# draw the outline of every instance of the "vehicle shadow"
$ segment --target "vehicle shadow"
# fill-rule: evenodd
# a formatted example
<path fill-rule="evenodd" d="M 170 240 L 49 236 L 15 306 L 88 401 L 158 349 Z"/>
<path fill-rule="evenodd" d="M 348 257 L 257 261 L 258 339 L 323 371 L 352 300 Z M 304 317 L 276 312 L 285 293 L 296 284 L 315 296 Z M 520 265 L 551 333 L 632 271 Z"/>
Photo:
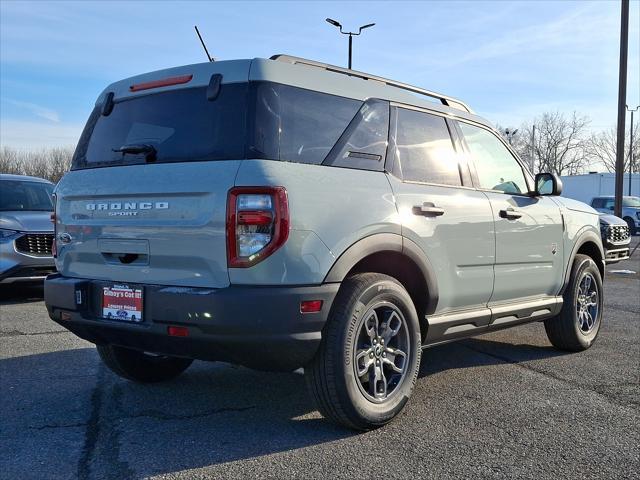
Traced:
<path fill-rule="evenodd" d="M 0 306 L 5 305 L 19 304 L 42 301 L 44 296 L 44 292 L 43 283 L 41 282 L 36 284 L 22 283 L 0 285 Z"/>
<path fill-rule="evenodd" d="M 481 337 L 475 337 L 423 350 L 422 357 L 422 362 L 419 374 L 419 378 L 447 370 L 474 367 L 481 365 L 487 365 L 509 363 L 518 363 L 538 360 L 565 355 L 565 353 L 551 346 L 542 346 L 526 344 L 516 344 L 503 342 Z M 482 355 L 480 364 L 477 353 Z"/>
<path fill-rule="evenodd" d="M 1 430 L 29 432 L 7 436 L 8 450 L 20 450 L 20 442 L 37 442 L 38 436 L 45 429 L 49 436 L 59 426 L 62 433 L 67 425 L 76 425 L 84 439 L 77 465 L 68 465 L 81 476 L 89 470 L 98 478 L 102 472 L 110 478 L 147 476 L 221 464 L 295 450 L 347 438 L 358 433 L 331 424 L 320 416 L 306 390 L 303 376 L 291 373 L 263 373 L 219 363 L 196 362 L 179 378 L 163 384 L 140 385 L 120 379 L 100 364 L 94 348 L 81 348 L 0 360 L 0 384 L 4 392 Z M 473 339 L 426 350 L 420 378 L 448 370 L 547 358 L 561 354 L 550 348 L 510 344 L 484 339 Z M 10 465 L 9 472 L 38 468 L 38 461 L 30 465 Z M 404 428 L 401 422 L 411 422 L 410 415 L 403 415 L 390 428 Z M 8 385 L 15 391 L 6 396 Z M 19 463 L 21 456 L 9 461 Z M 55 474 L 49 469 L 44 476 Z M 16 431 L 15 422 L 22 423 Z"/>

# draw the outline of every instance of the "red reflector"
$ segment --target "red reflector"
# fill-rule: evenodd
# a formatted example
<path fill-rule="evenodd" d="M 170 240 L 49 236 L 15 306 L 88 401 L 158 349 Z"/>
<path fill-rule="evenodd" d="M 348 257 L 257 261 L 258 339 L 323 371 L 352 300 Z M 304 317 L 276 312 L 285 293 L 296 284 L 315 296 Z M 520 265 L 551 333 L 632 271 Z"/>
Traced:
<path fill-rule="evenodd" d="M 189 334 L 188 327 L 170 326 L 167 329 L 167 331 L 169 336 L 182 337 L 187 337 Z"/>
<path fill-rule="evenodd" d="M 300 313 L 313 313 L 318 312 L 321 310 L 323 302 L 322 300 L 314 300 L 310 301 L 302 301 L 300 304 Z"/>
<path fill-rule="evenodd" d="M 239 211 L 237 215 L 237 220 L 238 224 L 243 225 L 270 225 L 273 219 L 271 213 L 267 211 Z"/>
<path fill-rule="evenodd" d="M 64 321 L 72 320 L 71 319 L 71 314 L 63 311 L 63 312 L 60 313 L 60 319 Z"/>
<path fill-rule="evenodd" d="M 193 75 L 184 75 L 182 76 L 170 77 L 168 78 L 131 85 L 128 89 L 132 92 L 162 87 L 181 84 L 188 83 L 193 77 Z"/>

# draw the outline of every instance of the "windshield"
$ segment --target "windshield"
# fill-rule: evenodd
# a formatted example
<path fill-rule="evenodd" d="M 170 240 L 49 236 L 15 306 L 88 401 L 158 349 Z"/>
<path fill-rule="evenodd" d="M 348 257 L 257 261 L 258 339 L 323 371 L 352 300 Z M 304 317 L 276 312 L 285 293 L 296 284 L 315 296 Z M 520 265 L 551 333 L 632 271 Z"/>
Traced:
<path fill-rule="evenodd" d="M 623 207 L 633 207 L 640 208 L 640 198 L 636 197 L 623 197 Z"/>
<path fill-rule="evenodd" d="M 53 185 L 45 183 L 26 181 L 0 180 L 0 211 L 53 211 L 52 197 L 53 189 Z"/>

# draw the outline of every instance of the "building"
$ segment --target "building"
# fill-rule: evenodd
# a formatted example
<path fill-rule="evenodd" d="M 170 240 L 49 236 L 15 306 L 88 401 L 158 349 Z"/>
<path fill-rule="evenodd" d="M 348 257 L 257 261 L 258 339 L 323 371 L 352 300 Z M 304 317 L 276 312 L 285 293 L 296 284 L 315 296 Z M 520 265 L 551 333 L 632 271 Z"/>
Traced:
<path fill-rule="evenodd" d="M 593 197 L 598 196 L 611 196 L 615 195 L 615 173 L 590 173 L 582 175 L 562 176 L 563 188 L 562 196 L 578 200 L 590 204 Z M 631 175 L 631 196 L 640 196 L 640 174 L 635 173 Z M 623 195 L 629 195 L 629 174 L 624 174 Z"/>

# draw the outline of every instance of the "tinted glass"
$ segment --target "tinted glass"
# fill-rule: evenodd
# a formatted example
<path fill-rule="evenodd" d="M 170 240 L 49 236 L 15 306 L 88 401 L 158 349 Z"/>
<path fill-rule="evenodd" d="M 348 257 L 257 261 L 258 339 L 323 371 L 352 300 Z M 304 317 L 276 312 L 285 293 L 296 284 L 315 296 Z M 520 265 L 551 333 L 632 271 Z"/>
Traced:
<path fill-rule="evenodd" d="M 0 183 L 0 211 L 53 211 L 52 199 L 53 185 L 45 183 L 24 181 L 2 180 Z"/>
<path fill-rule="evenodd" d="M 640 198 L 636 197 L 623 197 L 623 207 L 634 207 L 639 208 L 640 206 Z"/>
<path fill-rule="evenodd" d="M 151 145 L 157 150 L 157 162 L 189 161 L 244 158 L 246 128 L 245 124 L 248 84 L 223 84 L 219 96 L 213 101 L 206 100 L 206 87 L 175 90 L 132 98 L 116 103 L 110 115 L 102 116 L 98 106 L 92 114 L 79 143 L 74 159 L 74 167 L 110 165 L 115 164 L 144 163 L 144 154 L 124 154 L 112 151 L 126 145 L 146 144 Z"/>
<path fill-rule="evenodd" d="M 481 188 L 500 191 L 511 194 L 526 193 L 528 189 L 522 169 L 514 157 L 496 136 L 487 130 L 468 124 L 460 122 L 459 124 L 476 166 L 477 174 Z"/>
<path fill-rule="evenodd" d="M 598 198 L 594 198 L 592 201 L 592 207 L 595 208 L 603 208 L 604 204 L 604 199 Z"/>
<path fill-rule="evenodd" d="M 394 137 L 396 148 L 396 159 L 399 163 L 403 179 L 413 181 L 459 186 L 461 182 L 456 153 L 444 118 L 421 112 L 400 108 L 394 108 L 396 119 Z"/>
<path fill-rule="evenodd" d="M 378 100 L 368 100 L 359 110 L 337 143 L 326 158 L 323 164 L 352 168 L 375 170 L 383 170 L 387 146 L 389 111 L 389 102 Z"/>
<path fill-rule="evenodd" d="M 325 158 L 361 107 L 361 101 L 336 96 L 290 86 L 265 82 L 256 83 L 254 91 L 255 101 L 254 127 L 250 144 L 250 155 L 256 158 L 266 158 L 294 162 L 320 164 Z"/>

